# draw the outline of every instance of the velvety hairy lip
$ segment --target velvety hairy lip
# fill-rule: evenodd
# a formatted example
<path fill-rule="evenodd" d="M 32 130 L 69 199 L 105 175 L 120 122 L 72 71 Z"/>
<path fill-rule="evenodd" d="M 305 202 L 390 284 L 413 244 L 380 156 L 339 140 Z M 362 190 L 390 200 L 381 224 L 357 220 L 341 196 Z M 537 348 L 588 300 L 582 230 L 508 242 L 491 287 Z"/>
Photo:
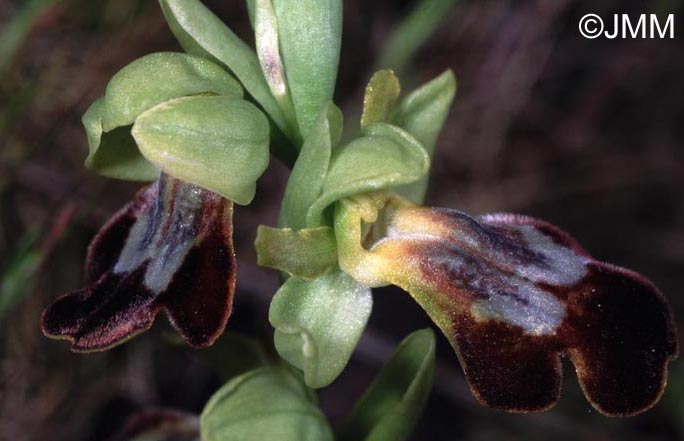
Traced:
<path fill-rule="evenodd" d="M 514 412 L 540 411 L 549 408 L 558 400 L 561 386 L 561 356 L 567 355 L 575 366 L 580 384 L 587 398 L 595 408 L 606 415 L 625 416 L 641 412 L 653 406 L 661 396 L 666 382 L 668 364 L 677 354 L 677 340 L 673 317 L 665 298 L 651 282 L 637 273 L 595 260 L 569 235 L 551 224 L 525 216 L 498 214 L 473 217 L 455 210 L 420 207 L 397 198 L 389 200 L 377 217 L 373 239 L 362 248 L 360 229 L 356 227 L 368 213 L 367 206 L 355 214 L 354 203 L 347 203 L 340 225 L 357 230 L 356 244 L 337 243 L 342 252 L 341 265 L 345 271 L 375 286 L 393 283 L 409 292 L 437 324 L 454 347 L 474 396 L 488 406 Z"/>
<path fill-rule="evenodd" d="M 163 308 L 173 325 L 187 342 L 194 347 L 203 347 L 211 344 L 223 330 L 231 310 L 235 284 L 236 265 L 232 242 L 232 203 L 212 192 L 162 174 L 157 182 L 139 192 L 134 200 L 111 218 L 98 233 L 90 244 L 86 265 L 86 288 L 60 296 L 43 312 L 42 331 L 49 337 L 71 340 L 73 351 L 82 352 L 104 350 L 127 340 L 151 326 L 157 313 Z"/>

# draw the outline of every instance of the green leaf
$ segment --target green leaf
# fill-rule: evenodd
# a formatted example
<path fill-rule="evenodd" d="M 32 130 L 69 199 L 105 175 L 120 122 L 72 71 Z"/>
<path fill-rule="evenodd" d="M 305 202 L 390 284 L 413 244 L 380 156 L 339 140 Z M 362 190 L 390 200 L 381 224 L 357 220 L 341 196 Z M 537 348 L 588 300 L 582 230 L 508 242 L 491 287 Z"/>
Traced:
<path fill-rule="evenodd" d="M 363 136 L 352 141 L 345 146 L 334 151 L 328 172 L 322 188 L 321 194 L 307 212 L 307 225 L 322 225 L 323 210 L 335 201 L 351 195 L 385 189 L 414 182 L 427 173 L 429 166 L 428 154 L 419 142 L 407 132 L 395 126 L 387 124 L 374 124 L 363 131 Z"/>
<path fill-rule="evenodd" d="M 267 367 L 248 372 L 230 381 L 215 393 L 206 405 L 200 419 L 201 435 L 202 441 L 262 441 L 267 440 L 290 441 L 333 441 L 333 435 L 324 414 L 308 399 L 308 393 L 301 381 L 285 370 L 274 367 Z"/>
<path fill-rule="evenodd" d="M 107 133 L 103 133 L 102 122 L 102 117 L 104 109 L 104 97 L 94 102 L 82 117 L 82 122 L 86 131 L 89 147 L 89 154 L 85 161 L 85 166 L 101 175 L 118 179 L 138 181 L 152 181 L 159 175 L 159 170 L 141 155 L 136 144 L 131 135 L 129 126 L 117 128 Z"/>
<path fill-rule="evenodd" d="M 305 138 L 309 131 L 314 125 L 321 110 L 333 97 L 338 65 L 341 41 L 342 19 L 342 0 L 273 0 L 280 40 L 280 53 L 284 63 L 286 75 L 300 131 Z"/>
<path fill-rule="evenodd" d="M 452 71 L 448 70 L 439 76 L 411 93 L 401 101 L 392 120 L 395 124 L 410 132 L 424 147 L 432 158 L 439 134 L 445 122 L 456 92 L 456 80 Z M 416 203 L 422 203 L 427 190 L 428 174 L 415 183 L 402 187 L 399 192 Z"/>
<path fill-rule="evenodd" d="M 276 269 L 306 280 L 311 280 L 331 270 L 337 263 L 336 240 L 332 227 L 307 228 L 296 231 L 288 228 L 277 229 L 262 225 L 258 227 L 255 245 L 257 253 L 257 261 L 259 265 Z"/>
<path fill-rule="evenodd" d="M 162 10 L 171 30 L 183 48 L 189 53 L 216 60 L 230 69 L 240 81 L 248 92 L 260 105 L 274 122 L 277 127 L 292 141 L 298 140 L 298 134 L 287 124 L 287 119 L 272 94 L 262 72 L 256 53 L 244 42 L 237 36 L 215 15 L 198 0 L 159 0 Z"/>
<path fill-rule="evenodd" d="M 367 323 L 372 307 L 372 298 L 370 289 L 359 284 L 352 278 L 340 270 L 334 270 L 312 281 L 307 281 L 292 277 L 283 284 L 274 297 L 270 306 L 269 319 L 275 330 L 275 343 L 276 349 L 282 358 L 303 371 L 306 383 L 309 387 L 316 388 L 327 386 L 341 373 L 349 360 Z"/>
<path fill-rule="evenodd" d="M 306 225 L 306 212 L 319 196 L 329 165 L 332 147 L 337 141 L 341 133 L 342 118 L 341 111 L 331 102 L 320 114 L 316 124 L 310 132 L 305 140 L 300 153 L 295 163 L 287 183 L 280 212 L 279 224 L 284 227 L 290 227 L 294 229 L 299 229 L 309 226 L 313 227 L 318 225 Z"/>
<path fill-rule="evenodd" d="M 218 65 L 205 59 L 182 53 L 162 52 L 144 56 L 126 66 L 114 75 L 108 84 L 106 90 L 102 120 L 103 130 L 107 132 L 115 128 L 133 124 L 136 118 L 145 111 L 159 104 L 175 98 L 203 93 L 242 97 L 243 91 L 238 81 Z"/>
<path fill-rule="evenodd" d="M 387 364 L 365 392 L 347 419 L 339 437 L 340 441 L 402 441 L 408 439 L 423 410 L 429 395 L 432 384 L 435 360 L 435 338 L 432 329 L 423 329 L 410 334 L 399 346 Z"/>
<path fill-rule="evenodd" d="M 378 64 L 379 68 L 392 68 L 401 73 L 421 46 L 430 38 L 448 15 L 456 0 L 420 0 L 416 2 L 413 10 L 392 33 L 382 51 Z"/>
<path fill-rule="evenodd" d="M 163 171 L 181 180 L 192 183 L 217 193 L 239 204 L 248 204 L 254 196 L 256 181 L 266 168 L 269 160 L 268 146 L 269 138 L 268 122 L 260 110 L 246 101 L 227 96 L 196 96 L 176 99 L 159 105 L 142 114 L 135 122 L 132 133 L 143 155 Z"/>
<path fill-rule="evenodd" d="M 36 282 L 36 275 L 43 257 L 39 240 L 39 235 L 37 231 L 31 231 L 20 238 L 18 249 L 11 258 L 8 265 L 0 274 L 0 322 L 8 314 L 34 289 Z"/>
<path fill-rule="evenodd" d="M 380 70 L 373 75 L 366 87 L 363 105 L 363 111 L 361 119 L 361 129 L 365 128 L 375 123 L 389 122 L 390 116 L 393 110 L 400 92 L 400 85 L 398 79 L 392 70 Z"/>

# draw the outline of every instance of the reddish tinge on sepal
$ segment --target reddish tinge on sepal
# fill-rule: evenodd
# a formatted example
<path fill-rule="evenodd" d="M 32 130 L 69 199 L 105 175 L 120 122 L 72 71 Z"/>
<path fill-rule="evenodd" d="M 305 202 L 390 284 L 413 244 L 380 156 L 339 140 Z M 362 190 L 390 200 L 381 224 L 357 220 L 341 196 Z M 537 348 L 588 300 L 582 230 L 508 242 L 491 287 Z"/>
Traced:
<path fill-rule="evenodd" d="M 86 288 L 58 297 L 42 314 L 42 329 L 47 336 L 72 341 L 72 351 L 85 352 L 104 350 L 121 343 L 148 329 L 161 308 L 166 312 L 171 322 L 189 345 L 196 347 L 207 347 L 222 333 L 231 310 L 235 284 L 236 262 L 232 242 L 232 203 L 212 192 L 162 174 L 158 181 L 138 193 L 135 199 L 110 219 L 97 234 L 89 247 L 86 268 Z"/>
<path fill-rule="evenodd" d="M 666 382 L 668 364 L 677 354 L 675 324 L 665 298 L 652 283 L 639 274 L 595 260 L 568 234 L 548 223 L 523 216 L 497 214 L 475 218 L 454 210 L 419 207 L 401 199 L 391 198 L 387 203 L 350 201 L 343 202 L 336 215 L 336 233 L 356 230 L 356 243 L 338 242 L 341 268 L 372 286 L 392 283 L 409 291 L 445 334 L 457 352 L 473 394 L 484 404 L 507 411 L 526 412 L 546 410 L 558 401 L 561 385 L 561 356 L 566 354 L 574 364 L 584 393 L 593 406 L 606 415 L 625 416 L 641 412 L 653 406 L 661 396 Z M 378 211 L 368 210 L 374 203 Z"/>

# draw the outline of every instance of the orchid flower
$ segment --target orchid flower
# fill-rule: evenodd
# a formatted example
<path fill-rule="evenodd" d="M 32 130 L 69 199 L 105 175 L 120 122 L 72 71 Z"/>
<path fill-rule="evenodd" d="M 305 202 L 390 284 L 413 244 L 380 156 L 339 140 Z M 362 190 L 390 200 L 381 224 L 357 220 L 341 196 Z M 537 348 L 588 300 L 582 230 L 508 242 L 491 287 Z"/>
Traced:
<path fill-rule="evenodd" d="M 87 287 L 61 296 L 44 311 L 42 321 L 45 334 L 52 337 L 70 339 L 75 352 L 102 350 L 127 340 L 151 326 L 158 311 L 164 309 L 173 325 L 191 346 L 202 347 L 211 344 L 224 329 L 231 309 L 235 285 L 236 264 L 232 241 L 232 202 L 214 193 L 163 174 L 155 183 L 140 191 L 134 200 L 111 218 L 97 234 L 89 247 L 85 270 Z"/>
<path fill-rule="evenodd" d="M 631 415 L 649 408 L 658 400 L 665 386 L 667 366 L 677 352 L 676 334 L 672 316 L 664 297 L 650 281 L 635 272 L 595 260 L 571 236 L 551 224 L 525 216 L 496 214 L 473 217 L 455 210 L 419 206 L 395 194 L 377 193 L 345 199 L 337 205 L 335 217 L 340 267 L 360 283 L 370 287 L 397 285 L 410 293 L 442 331 L 456 351 L 471 389 L 478 400 L 491 407 L 520 412 L 545 410 L 558 401 L 561 385 L 561 355 L 566 354 L 575 366 L 580 384 L 588 400 L 601 412 L 608 415 Z"/>
<path fill-rule="evenodd" d="M 303 371 L 309 387 L 323 387 L 335 379 L 349 359 L 371 313 L 371 288 L 395 285 L 407 291 L 421 306 L 454 347 L 474 396 L 485 405 L 514 412 L 543 411 L 558 401 L 561 385 L 561 356 L 567 355 L 574 365 L 586 397 L 602 414 L 626 416 L 646 410 L 657 402 L 665 387 L 668 364 L 678 352 L 674 320 L 665 298 L 651 282 L 635 272 L 597 261 L 568 234 L 548 223 L 521 215 L 497 214 L 474 217 L 455 210 L 420 206 L 425 193 L 431 153 L 455 92 L 455 78 L 447 71 L 398 102 L 399 82 L 391 71 L 379 71 L 371 79 L 366 90 L 360 137 L 337 146 L 334 111 L 322 114 L 316 129 L 311 131 L 289 180 L 281 215 L 281 228 L 260 227 L 256 243 L 260 264 L 278 269 L 290 276 L 274 297 L 270 312 L 278 354 Z"/>
<path fill-rule="evenodd" d="M 341 40 L 342 4 L 341 0 L 297 2 L 258 0 L 248 2 L 256 50 L 252 50 L 198 0 L 159 0 L 167 22 L 186 53 L 151 53 L 120 70 L 83 117 L 90 148 L 86 166 L 108 177 L 153 182 L 105 224 L 89 246 L 86 267 L 86 287 L 58 297 L 41 317 L 45 335 L 71 341 L 74 352 L 107 350 L 150 328 L 161 310 L 189 345 L 202 348 L 212 344 L 226 327 L 235 291 L 236 261 L 232 243 L 233 204 L 249 204 L 255 195 L 256 181 L 269 164 L 269 149 L 291 168 L 276 227 L 259 226 L 255 244 L 258 264 L 280 270 L 283 282 L 271 301 L 268 318 L 274 329 L 274 346 L 280 357 L 302 371 L 302 376 L 283 366 L 264 366 L 236 375 L 209 400 L 200 418 L 200 436 L 207 441 L 228 438 L 332 440 L 332 431 L 313 399 L 311 388 L 326 387 L 339 376 L 350 359 L 370 317 L 373 303 L 372 288 L 394 285 L 410 293 L 454 348 L 473 394 L 482 404 L 512 412 L 542 411 L 554 405 L 561 391 L 561 357 L 570 358 L 586 398 L 601 413 L 613 416 L 632 415 L 653 407 L 663 393 L 669 364 L 678 351 L 675 325 L 668 303 L 653 283 L 638 273 L 596 260 L 572 237 L 554 225 L 525 216 L 506 214 L 473 216 L 456 210 L 423 206 L 433 151 L 456 91 L 456 78 L 449 70 L 400 99 L 400 81 L 390 69 L 376 72 L 367 85 L 358 134 L 345 136 L 343 112 L 332 102 Z M 434 369 L 435 345 L 432 329 L 414 332 L 400 346 L 354 410 L 341 433 L 342 439 L 407 439 L 428 397 Z M 197 418 L 158 412 L 134 420 L 125 436 L 197 436 Z"/>
<path fill-rule="evenodd" d="M 42 314 L 43 332 L 49 337 L 71 340 L 73 351 L 84 352 L 104 350 L 121 343 L 150 327 L 159 311 L 164 309 L 171 323 L 191 347 L 207 347 L 221 334 L 230 315 L 235 286 L 236 263 L 232 240 L 233 203 L 246 204 L 253 198 L 257 179 L 268 165 L 269 123 L 261 111 L 244 99 L 241 85 L 221 67 L 203 58 L 179 53 L 158 53 L 145 56 L 120 70 L 109 82 L 105 96 L 94 102 L 83 118 L 91 149 L 85 165 L 100 173 L 117 179 L 155 180 L 104 225 L 89 246 L 86 264 L 86 287 L 63 295 L 55 300 Z"/>

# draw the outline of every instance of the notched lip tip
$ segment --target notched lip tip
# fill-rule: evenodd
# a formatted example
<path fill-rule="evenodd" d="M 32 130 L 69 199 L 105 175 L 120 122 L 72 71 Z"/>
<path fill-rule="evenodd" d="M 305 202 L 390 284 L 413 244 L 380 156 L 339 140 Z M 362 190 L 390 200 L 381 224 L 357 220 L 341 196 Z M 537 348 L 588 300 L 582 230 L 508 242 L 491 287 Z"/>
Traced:
<path fill-rule="evenodd" d="M 83 346 L 78 344 L 79 337 L 69 334 L 53 334 L 46 330 L 44 326 L 41 323 L 41 330 L 44 336 L 52 340 L 59 341 L 65 341 L 70 343 L 69 351 L 78 354 L 90 354 L 108 351 L 116 347 L 124 344 L 139 335 L 147 331 L 152 327 L 153 323 L 151 322 L 149 326 L 137 329 L 130 334 L 121 339 L 115 341 L 108 345 L 96 346 Z"/>

